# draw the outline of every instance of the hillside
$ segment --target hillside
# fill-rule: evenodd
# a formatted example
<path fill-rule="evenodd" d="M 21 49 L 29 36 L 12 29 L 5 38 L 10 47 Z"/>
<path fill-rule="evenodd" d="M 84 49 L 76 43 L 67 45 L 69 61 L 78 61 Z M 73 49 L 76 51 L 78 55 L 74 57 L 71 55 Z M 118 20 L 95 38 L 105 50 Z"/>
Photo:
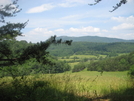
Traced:
<path fill-rule="evenodd" d="M 71 46 L 63 45 L 65 44 L 61 45 L 63 44 L 59 45 L 52 45 L 46 50 L 49 51 L 51 55 L 56 56 L 67 56 L 75 54 L 80 55 L 94 55 L 99 54 L 111 56 L 115 56 L 119 53 L 128 53 L 134 51 L 134 43 L 130 42 L 121 42 L 107 43 L 91 42 L 73 42 Z"/>
<path fill-rule="evenodd" d="M 102 42 L 106 43 L 119 42 L 134 42 L 134 40 L 127 40 L 115 38 L 102 37 L 96 36 L 88 36 L 76 37 L 62 36 L 58 37 L 57 38 L 57 39 L 68 40 L 73 40 L 73 42 Z"/>

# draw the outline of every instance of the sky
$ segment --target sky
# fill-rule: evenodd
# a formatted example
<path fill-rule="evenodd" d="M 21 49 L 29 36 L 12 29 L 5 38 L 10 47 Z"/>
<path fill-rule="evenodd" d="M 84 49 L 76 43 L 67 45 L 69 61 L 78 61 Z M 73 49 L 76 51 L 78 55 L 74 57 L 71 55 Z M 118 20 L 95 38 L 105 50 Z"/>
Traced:
<path fill-rule="evenodd" d="M 23 37 L 19 37 L 16 39 L 21 40 L 26 40 L 26 41 L 35 43 L 37 42 L 44 41 L 50 37 L 54 35 L 59 36 L 71 36 L 75 37 L 86 36 L 97 36 L 104 37 L 117 38 L 129 40 L 133 39 L 134 41 L 134 0 L 127 0 L 127 4 L 123 5 L 113 12 L 108 12 L 121 0 L 103 0 L 99 3 L 93 6 L 89 6 L 88 4 L 90 4 L 94 3 L 94 0 L 18 0 L 19 9 L 20 8 L 22 8 L 22 11 L 18 13 L 16 17 L 5 18 L 6 21 L 9 21 L 15 23 L 19 22 L 23 23 L 29 20 L 27 25 L 22 31 L 24 36 Z M 12 0 L 0 0 L 0 4 L 6 4 L 12 2 Z"/>

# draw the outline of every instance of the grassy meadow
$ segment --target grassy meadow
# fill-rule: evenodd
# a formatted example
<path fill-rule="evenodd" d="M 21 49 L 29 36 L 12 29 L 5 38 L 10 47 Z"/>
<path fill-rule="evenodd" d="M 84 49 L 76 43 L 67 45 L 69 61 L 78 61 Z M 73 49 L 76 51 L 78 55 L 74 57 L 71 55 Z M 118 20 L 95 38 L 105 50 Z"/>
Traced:
<path fill-rule="evenodd" d="M 88 71 L 85 69 L 82 71 L 73 73 L 70 71 L 64 73 L 52 74 L 37 74 L 21 77 L 14 78 L 8 77 L 0 78 L 0 101 L 134 101 L 134 86 L 131 81 L 131 80 L 127 75 L 128 71 L 116 72 L 105 72 L 101 73 L 96 71 Z M 83 55 L 74 55 L 74 56 L 70 56 L 70 59 L 66 59 L 58 58 L 63 61 L 65 60 L 67 61 L 73 58 L 75 56 L 75 57 L 79 57 L 79 59 L 82 59 L 86 57 Z M 68 64 L 72 67 L 80 62 L 73 62 Z M 86 55 L 87 58 L 97 57 L 96 56 L 92 56 Z M 104 57 L 106 56 L 101 56 Z"/>
<path fill-rule="evenodd" d="M 98 100 L 104 101 L 102 100 L 109 101 L 133 101 L 131 100 L 125 100 L 128 99 L 134 99 L 134 91 L 132 91 L 132 86 L 127 76 L 127 71 L 123 72 L 105 72 L 101 75 L 100 76 L 100 72 L 83 70 L 83 71 L 77 73 L 73 73 L 69 72 L 56 74 L 39 74 L 27 76 L 23 78 L 23 79 L 19 77 L 13 80 L 11 77 L 7 77 L 1 78 L 0 83 L 0 90 L 1 94 L 0 95 L 1 101 L 9 101 L 7 100 L 14 101 L 18 101 L 18 99 L 20 99 L 19 101 L 100 101 Z M 127 92 L 125 91 L 128 90 Z"/>

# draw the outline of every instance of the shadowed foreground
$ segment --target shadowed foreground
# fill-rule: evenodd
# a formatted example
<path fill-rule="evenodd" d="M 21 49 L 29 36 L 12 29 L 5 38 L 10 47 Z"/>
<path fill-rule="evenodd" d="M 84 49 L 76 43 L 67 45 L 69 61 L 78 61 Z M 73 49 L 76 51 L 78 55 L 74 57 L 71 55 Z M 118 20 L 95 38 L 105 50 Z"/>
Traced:
<path fill-rule="evenodd" d="M 61 77 L 57 77 L 54 75 L 50 75 L 50 76 L 42 78 L 40 77 L 33 77 L 19 78 L 19 77 L 14 79 L 8 78 L 2 79 L 1 77 L 0 82 L 0 101 L 134 101 L 134 88 L 133 88 L 129 86 L 127 89 L 125 88 L 120 89 L 116 90 L 111 88 L 111 91 L 109 92 L 104 94 L 100 96 L 95 89 L 93 94 L 92 94 L 86 90 L 84 85 L 81 85 L 82 80 L 79 78 L 73 77 L 73 82 L 71 81 L 72 77 L 68 75 L 64 75 Z M 81 86 L 77 86 L 75 82 L 74 84 L 74 81 L 78 83 Z M 81 90 L 82 91 L 78 91 L 78 89 L 81 89 Z M 84 88 L 82 89 L 80 88 Z"/>

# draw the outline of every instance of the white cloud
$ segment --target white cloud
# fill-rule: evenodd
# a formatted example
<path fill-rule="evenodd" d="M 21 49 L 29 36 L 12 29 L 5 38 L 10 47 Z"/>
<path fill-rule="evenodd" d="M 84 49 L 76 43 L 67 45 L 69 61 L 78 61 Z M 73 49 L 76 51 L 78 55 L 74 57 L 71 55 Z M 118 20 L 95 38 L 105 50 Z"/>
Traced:
<path fill-rule="evenodd" d="M 134 16 L 130 16 L 128 17 L 112 17 L 111 19 L 119 22 L 130 23 L 134 23 Z"/>
<path fill-rule="evenodd" d="M 46 28 L 36 28 L 26 33 L 25 34 L 24 36 L 26 37 L 19 37 L 18 40 L 27 40 L 28 42 L 32 41 L 30 42 L 37 42 L 44 41 L 50 37 L 51 36 L 55 35 L 53 31 L 49 30 Z"/>
<path fill-rule="evenodd" d="M 66 30 L 62 29 L 57 29 L 54 31 L 58 32 L 62 32 Z"/>
<path fill-rule="evenodd" d="M 39 34 L 43 36 L 53 35 L 54 33 L 46 28 L 34 28 L 36 29 L 32 30 L 33 33 L 38 35 Z M 31 34 L 32 34 L 32 33 L 31 32 Z"/>
<path fill-rule="evenodd" d="M 134 2 L 134 0 L 127 0 L 128 2 L 129 3 Z"/>
<path fill-rule="evenodd" d="M 59 6 L 64 7 L 73 7 L 77 5 L 75 4 L 71 4 L 67 2 L 66 3 L 62 3 L 58 4 Z"/>
<path fill-rule="evenodd" d="M 97 28 L 92 26 L 83 27 L 79 28 L 75 28 L 73 27 L 66 29 L 58 28 L 54 30 L 46 28 L 43 28 L 39 27 L 32 30 L 26 33 L 25 32 L 25 37 L 22 37 L 18 39 L 21 40 L 27 40 L 29 43 L 29 41 L 33 42 L 37 42 L 44 41 L 50 37 L 54 35 L 59 36 L 77 36 L 75 37 L 82 36 L 93 36 L 108 37 L 116 38 L 127 39 L 132 39 L 134 38 L 134 34 L 133 31 L 129 30 L 131 31 L 124 31 L 119 29 L 122 29 L 123 29 L 125 25 L 125 29 L 127 25 L 128 28 L 133 27 L 134 29 L 134 24 L 133 26 L 125 24 L 123 25 L 114 27 L 113 30 L 109 30 Z M 118 29 L 119 30 L 121 31 L 119 33 Z"/>
<path fill-rule="evenodd" d="M 102 30 L 102 32 L 108 32 L 108 30 Z"/>
<path fill-rule="evenodd" d="M 70 36 L 86 36 L 90 35 L 95 36 L 93 35 L 98 35 L 100 34 L 100 30 L 99 28 L 95 28 L 91 26 L 87 26 L 89 27 L 76 28 L 70 27 L 72 28 L 66 29 L 67 30 L 61 28 L 53 30 L 50 30 L 46 28 L 41 28 L 39 27 L 32 30 L 26 33 L 25 32 L 25 37 L 19 38 L 19 40 L 27 40 L 28 42 L 30 41 L 35 42 L 44 41 L 49 38 L 49 37 L 54 35 L 61 36 L 67 36 L 65 35 Z"/>
<path fill-rule="evenodd" d="M 87 0 L 66 0 L 66 2 L 71 3 L 78 3 L 83 4 L 87 4 L 91 1 Z"/>
<path fill-rule="evenodd" d="M 130 30 L 128 29 L 134 30 L 134 16 L 124 17 L 118 16 L 120 17 L 112 17 L 111 19 L 116 21 L 120 23 L 122 23 L 118 25 L 113 27 L 112 29 L 115 30 Z"/>
<path fill-rule="evenodd" d="M 123 24 L 116 26 L 115 26 L 111 29 L 116 30 L 129 29 L 134 29 L 134 24 L 124 23 Z"/>
<path fill-rule="evenodd" d="M 57 6 L 64 7 L 73 7 L 79 5 L 77 4 L 81 4 L 85 3 L 86 5 L 87 1 L 87 0 L 82 1 L 84 0 L 66 0 L 66 1 L 59 3 L 55 3 L 54 5 L 56 6 L 54 6 L 51 4 L 44 4 L 40 6 L 34 7 L 28 10 L 27 13 L 38 13 L 49 10 L 53 9 L 55 7 L 59 7 Z"/>
<path fill-rule="evenodd" d="M 0 5 L 5 5 L 11 3 L 11 0 L 0 0 Z"/>
<path fill-rule="evenodd" d="M 99 28 L 95 28 L 91 26 L 87 26 L 89 27 L 83 27 L 79 29 L 77 28 L 70 28 L 69 30 L 73 32 L 100 32 L 100 29 Z"/>
<path fill-rule="evenodd" d="M 101 32 L 99 28 L 91 27 L 93 26 L 87 26 L 89 27 L 76 28 L 72 27 L 68 29 L 64 30 L 65 29 L 59 29 L 55 30 L 55 34 L 61 36 L 65 36 L 63 35 L 67 36 L 65 35 L 70 36 L 86 36 L 90 35 L 93 36 L 99 34 Z"/>
<path fill-rule="evenodd" d="M 52 4 L 44 4 L 40 6 L 34 7 L 28 10 L 27 13 L 38 13 L 52 9 L 55 7 L 72 7 L 84 4 L 88 5 L 87 4 L 90 2 L 87 0 L 63 0 L 65 1 L 61 1 L 59 4 L 59 2 L 55 2 L 52 6 Z M 56 6 L 53 6 L 54 5 Z"/>
<path fill-rule="evenodd" d="M 113 37 L 117 38 L 126 39 L 132 40 L 131 39 L 133 40 L 134 38 L 134 33 L 125 33 L 121 32 L 123 33 L 117 34 Z"/>
<path fill-rule="evenodd" d="M 81 17 L 81 15 L 71 15 L 63 17 L 60 19 L 67 20 L 69 19 L 70 20 L 74 19 L 72 20 L 80 19 Z"/>
<path fill-rule="evenodd" d="M 58 4 L 58 6 L 65 7 L 73 7 L 79 5 L 86 4 L 86 6 L 89 2 L 89 0 L 66 0 L 62 3 Z"/>
<path fill-rule="evenodd" d="M 54 6 L 50 4 L 43 4 L 43 5 L 29 9 L 27 12 L 28 13 L 38 13 L 49 10 L 55 7 L 56 6 Z"/>
<path fill-rule="evenodd" d="M 134 38 L 134 33 L 129 33 L 124 35 L 129 38 L 129 37 Z"/>

